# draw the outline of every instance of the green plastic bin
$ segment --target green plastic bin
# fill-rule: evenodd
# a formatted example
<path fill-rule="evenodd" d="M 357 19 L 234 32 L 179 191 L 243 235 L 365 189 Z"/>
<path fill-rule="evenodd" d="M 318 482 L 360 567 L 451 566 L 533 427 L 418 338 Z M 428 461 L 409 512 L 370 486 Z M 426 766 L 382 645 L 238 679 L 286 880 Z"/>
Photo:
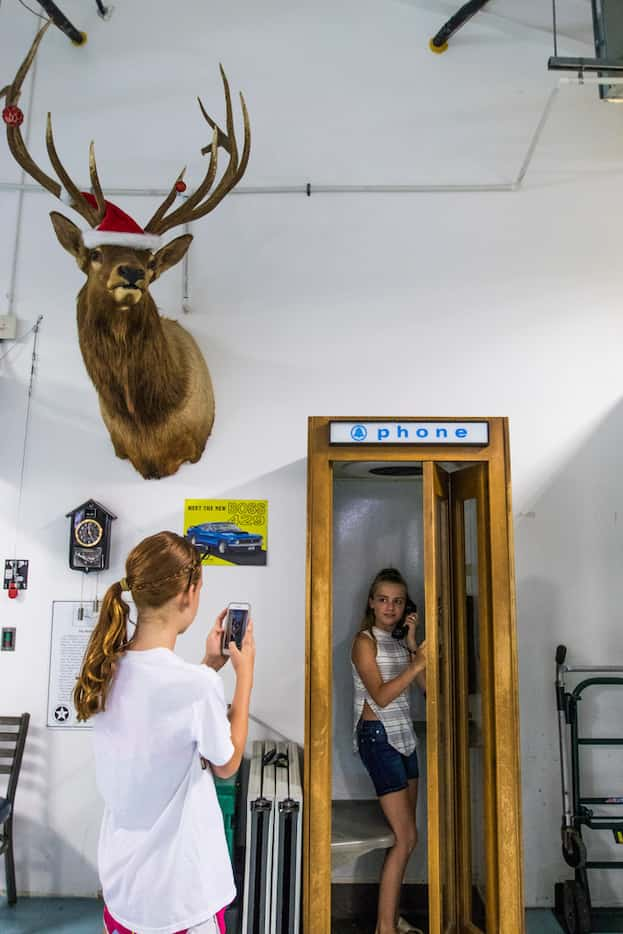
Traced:
<path fill-rule="evenodd" d="M 214 778 L 218 801 L 223 815 L 225 831 L 230 858 L 233 862 L 234 836 L 236 824 L 236 815 L 239 785 L 239 774 L 237 771 L 234 775 L 227 779 L 223 779 L 215 776 Z"/>

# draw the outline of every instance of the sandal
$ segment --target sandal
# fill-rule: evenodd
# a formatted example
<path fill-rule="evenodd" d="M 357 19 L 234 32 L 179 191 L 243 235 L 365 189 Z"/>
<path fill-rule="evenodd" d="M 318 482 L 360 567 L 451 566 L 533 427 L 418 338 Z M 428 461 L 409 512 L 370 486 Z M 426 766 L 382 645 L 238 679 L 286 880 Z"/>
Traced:
<path fill-rule="evenodd" d="M 412 926 L 407 920 L 402 917 L 399 917 L 396 926 L 396 930 L 400 932 L 400 934 L 423 934 L 423 931 L 419 928 Z M 378 934 L 378 924 L 375 928 L 374 934 Z"/>
<path fill-rule="evenodd" d="M 410 923 L 405 919 L 403 917 L 399 917 L 396 926 L 397 931 L 401 932 L 401 934 L 419 934 L 423 934 L 422 930 L 416 927 Z"/>

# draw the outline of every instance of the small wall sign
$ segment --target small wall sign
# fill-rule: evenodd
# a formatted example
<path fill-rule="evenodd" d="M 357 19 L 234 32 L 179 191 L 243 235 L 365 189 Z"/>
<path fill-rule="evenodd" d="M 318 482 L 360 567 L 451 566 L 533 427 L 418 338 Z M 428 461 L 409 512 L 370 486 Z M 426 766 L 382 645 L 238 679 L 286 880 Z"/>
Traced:
<path fill-rule="evenodd" d="M 488 421 L 433 421 L 404 419 L 404 420 L 356 422 L 337 421 L 330 423 L 330 444 L 373 444 L 446 445 L 485 445 L 489 443 Z"/>
<path fill-rule="evenodd" d="M 73 699 L 73 693 L 81 668 L 84 655 L 93 630 L 98 620 L 99 608 L 96 602 L 86 604 L 80 601 L 54 601 L 52 605 L 52 614 L 47 714 L 47 727 L 82 730 L 92 728 L 92 720 L 84 722 L 78 721 Z M 128 601 L 131 619 L 136 620 L 136 608 L 132 601 Z M 131 621 L 128 630 L 128 636 L 134 631 Z"/>
<path fill-rule="evenodd" d="M 13 627 L 2 627 L 1 634 L 0 651 L 15 651 L 16 629 Z"/>
<path fill-rule="evenodd" d="M 201 552 L 204 564 L 229 566 L 234 565 L 266 566 L 267 560 L 268 500 L 226 500 L 194 499 L 185 501 L 184 512 L 184 535 Z"/>
<path fill-rule="evenodd" d="M 5 559 L 4 582 L 4 589 L 8 589 L 23 590 L 27 589 L 29 560 L 21 559 Z"/>

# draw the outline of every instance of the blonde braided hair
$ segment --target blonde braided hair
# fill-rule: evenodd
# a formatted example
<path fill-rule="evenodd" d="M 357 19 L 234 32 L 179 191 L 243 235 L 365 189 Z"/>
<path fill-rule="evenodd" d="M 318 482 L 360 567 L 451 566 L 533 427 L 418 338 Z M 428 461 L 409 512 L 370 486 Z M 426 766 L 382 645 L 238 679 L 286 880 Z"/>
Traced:
<path fill-rule="evenodd" d="M 125 577 L 109 587 L 103 599 L 98 621 L 91 635 L 73 695 L 78 721 L 85 721 L 98 712 L 103 711 L 118 660 L 132 642 L 127 636 L 127 625 L 129 617 L 129 606 L 122 598 L 123 591 L 131 591 L 138 610 L 159 608 L 178 594 L 198 582 L 201 574 L 201 555 L 190 542 L 173 532 L 163 531 L 146 538 L 128 554 Z"/>

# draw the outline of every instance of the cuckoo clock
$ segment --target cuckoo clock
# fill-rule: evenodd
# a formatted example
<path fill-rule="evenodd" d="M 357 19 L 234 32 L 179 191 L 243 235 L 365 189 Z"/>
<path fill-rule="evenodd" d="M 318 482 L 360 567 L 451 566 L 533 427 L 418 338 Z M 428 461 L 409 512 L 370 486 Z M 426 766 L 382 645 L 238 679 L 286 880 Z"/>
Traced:
<path fill-rule="evenodd" d="M 87 572 L 107 569 L 109 565 L 111 522 L 117 518 L 95 500 L 89 500 L 66 514 L 70 521 L 69 564 L 71 569 Z"/>

